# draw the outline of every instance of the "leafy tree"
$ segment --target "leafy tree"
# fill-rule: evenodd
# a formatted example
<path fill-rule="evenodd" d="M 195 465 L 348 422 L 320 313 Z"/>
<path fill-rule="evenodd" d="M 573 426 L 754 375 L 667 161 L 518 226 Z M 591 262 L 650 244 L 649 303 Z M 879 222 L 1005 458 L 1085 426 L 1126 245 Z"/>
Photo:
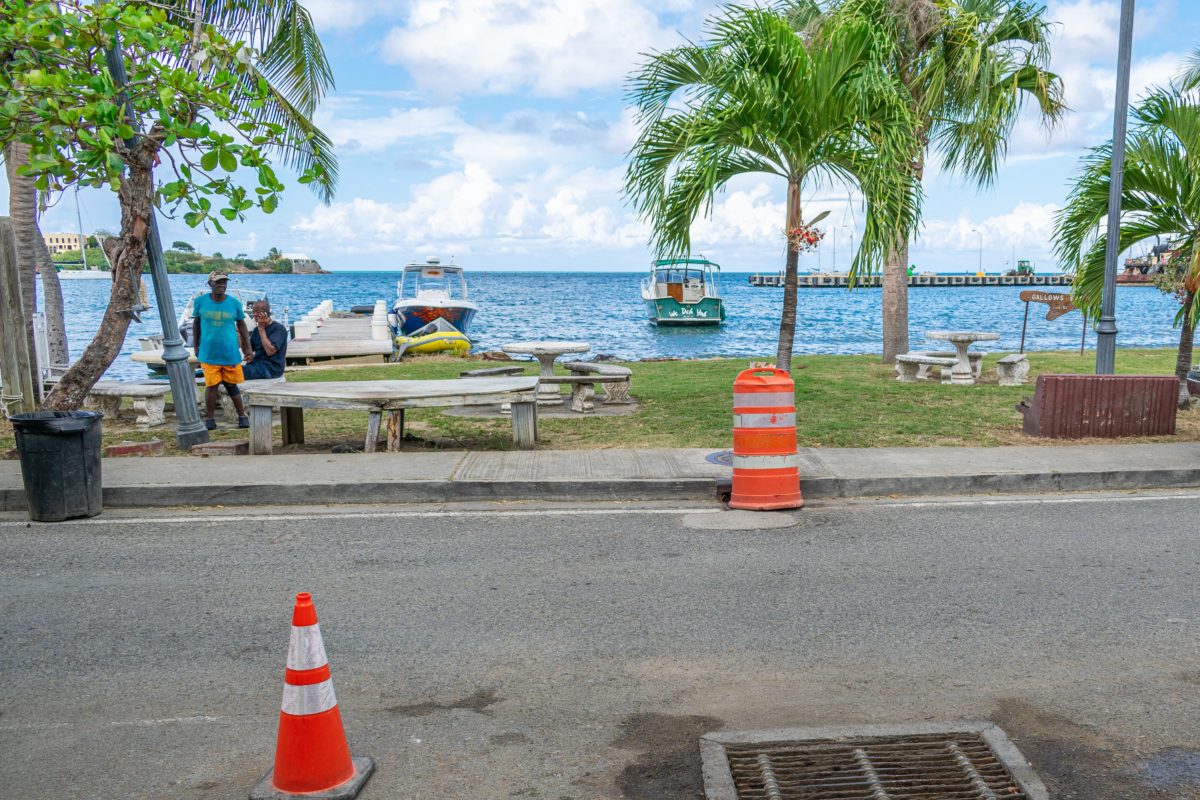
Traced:
<path fill-rule="evenodd" d="M 802 193 L 833 181 L 854 183 L 862 189 L 867 208 L 865 233 L 854 264 L 866 267 L 882 259 L 897 230 L 907 230 L 916 220 L 919 194 L 908 165 L 917 147 L 911 134 L 916 125 L 900 84 L 884 67 L 889 38 L 879 35 L 872 19 L 851 11 L 834 10 L 817 30 L 798 35 L 783 16 L 771 9 L 732 7 L 706 22 L 706 41 L 686 44 L 651 57 L 633 78 L 630 87 L 641 133 L 631 151 L 625 179 L 626 195 L 652 227 L 652 242 L 659 257 L 676 257 L 691 252 L 691 225 L 699 213 L 711 211 L 714 196 L 738 175 L 758 173 L 780 176 L 787 184 L 785 234 L 788 238 L 784 300 L 777 349 L 777 366 L 790 370 L 795 327 L 799 236 L 816 220 L 803 220 Z"/>
<path fill-rule="evenodd" d="M 47 408 L 76 408 L 118 353 L 130 321 L 129 310 L 137 303 L 138 277 L 144 261 L 149 220 L 156 202 L 182 212 L 186 224 L 223 231 L 222 221 L 241 220 L 253 207 L 273 212 L 283 187 L 270 164 L 269 152 L 292 153 L 294 161 L 317 149 L 313 142 L 284 125 L 263 118 L 262 110 L 272 102 L 274 90 L 255 68 L 257 54 L 246 41 L 231 40 L 201 18 L 182 25 L 179 16 L 155 5 L 115 0 L 44 2 L 0 0 L 0 51 L 9 57 L 0 63 L 0 141 L 18 141 L 30 146 L 28 164 L 20 169 L 43 191 L 60 191 L 73 185 L 108 186 L 119 196 L 122 227 L 113 248 L 113 281 L 109 304 L 96 337 L 47 398 Z M 118 87 L 104 66 L 106 53 L 121 35 L 129 88 Z M 304 182 L 332 180 L 320 163 L 312 162 L 299 179 Z M 156 189 L 152 171 L 161 158 L 173 176 Z M 256 179 L 252 190 L 240 182 L 239 167 Z"/>
<path fill-rule="evenodd" d="M 86 240 L 85 247 L 90 249 L 93 248 L 100 248 L 100 243 L 95 235 L 89 235 Z"/>
<path fill-rule="evenodd" d="M 271 247 L 268 251 L 267 258 L 273 261 L 281 258 L 280 252 L 276 247 Z"/>
<path fill-rule="evenodd" d="M 171 249 L 185 253 L 194 253 L 195 249 L 193 246 L 186 242 L 178 240 L 172 243 Z"/>
<path fill-rule="evenodd" d="M 1120 252 L 1160 237 L 1175 244 L 1175 255 L 1157 285 L 1177 296 L 1181 305 L 1174 322 L 1182 328 L 1177 353 L 1176 374 L 1180 381 L 1180 405 L 1187 402 L 1186 374 L 1191 366 L 1195 327 L 1200 308 L 1196 293 L 1200 287 L 1200 93 L 1177 86 L 1155 90 L 1134 107 L 1127 140 L 1121 200 L 1121 219 L 1118 248 Z M 1065 206 L 1055 220 L 1056 249 L 1064 268 L 1075 271 L 1072 293 L 1077 306 L 1095 319 L 1099 316 L 1104 277 L 1112 146 L 1110 142 L 1092 150 L 1082 161 L 1082 169 Z"/>
<path fill-rule="evenodd" d="M 1008 138 L 1027 100 L 1036 104 L 1046 125 L 1053 124 L 1065 111 L 1060 78 L 1048 71 L 1051 25 L 1045 18 L 1045 6 L 1028 0 L 837 0 L 836 7 L 873 19 L 895 44 L 883 52 L 888 70 L 903 84 L 914 121 L 919 150 L 907 167 L 919 187 L 931 152 L 947 170 L 958 172 L 980 187 L 990 185 L 1006 152 Z M 907 272 L 911 229 L 902 229 L 889 251 L 883 270 L 883 363 L 892 363 L 896 354 L 908 352 Z M 798 2 L 787 12 L 797 28 L 803 30 L 821 26 L 821 11 L 815 2 Z"/>

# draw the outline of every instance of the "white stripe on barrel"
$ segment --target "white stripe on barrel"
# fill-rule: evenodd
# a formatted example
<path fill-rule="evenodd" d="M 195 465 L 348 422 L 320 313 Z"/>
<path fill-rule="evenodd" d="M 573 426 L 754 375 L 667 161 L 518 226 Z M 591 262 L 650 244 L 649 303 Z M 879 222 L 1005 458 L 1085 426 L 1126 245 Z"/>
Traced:
<path fill-rule="evenodd" d="M 305 670 L 318 668 L 326 665 L 328 661 L 318 623 L 308 626 L 291 626 L 286 668 L 293 670 Z"/>
<path fill-rule="evenodd" d="M 788 413 L 734 413 L 734 428 L 750 428 L 795 427 L 796 421 L 796 416 L 794 412 Z"/>
<path fill-rule="evenodd" d="M 799 454 L 779 455 L 748 455 L 744 456 L 735 454 L 732 459 L 732 465 L 734 469 L 782 469 L 799 467 Z"/>
<path fill-rule="evenodd" d="M 793 408 L 795 401 L 795 394 L 790 392 L 747 393 L 734 391 L 734 410 L 741 408 L 782 407 Z"/>
<path fill-rule="evenodd" d="M 332 679 L 327 679 L 319 683 L 300 686 L 285 683 L 282 701 L 282 712 L 294 716 L 302 716 L 315 714 L 330 710 L 337 705 Z"/>

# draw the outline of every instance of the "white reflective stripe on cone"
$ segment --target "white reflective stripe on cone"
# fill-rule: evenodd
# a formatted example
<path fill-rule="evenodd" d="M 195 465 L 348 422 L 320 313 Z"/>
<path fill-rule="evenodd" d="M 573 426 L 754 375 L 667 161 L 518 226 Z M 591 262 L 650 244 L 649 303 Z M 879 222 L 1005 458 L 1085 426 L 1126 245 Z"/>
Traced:
<path fill-rule="evenodd" d="M 297 686 L 285 683 L 281 710 L 289 715 L 298 716 L 317 714 L 333 708 L 337 703 L 331 678 L 319 683 L 301 686 Z"/>
<path fill-rule="evenodd" d="M 739 408 L 774 407 L 793 407 L 795 402 L 795 394 L 790 392 L 756 393 L 743 393 L 734 391 L 734 404 L 735 410 Z"/>
<path fill-rule="evenodd" d="M 799 454 L 790 454 L 788 455 L 765 455 L 745 456 L 733 455 L 732 464 L 734 469 L 774 469 L 799 468 Z"/>
<path fill-rule="evenodd" d="M 328 661 L 318 623 L 310 626 L 291 626 L 289 644 L 286 662 L 286 668 L 294 670 L 304 670 L 317 668 L 326 665 Z"/>
<path fill-rule="evenodd" d="M 795 413 L 784 413 L 735 413 L 733 422 L 734 428 L 748 428 L 795 427 L 796 419 Z"/>

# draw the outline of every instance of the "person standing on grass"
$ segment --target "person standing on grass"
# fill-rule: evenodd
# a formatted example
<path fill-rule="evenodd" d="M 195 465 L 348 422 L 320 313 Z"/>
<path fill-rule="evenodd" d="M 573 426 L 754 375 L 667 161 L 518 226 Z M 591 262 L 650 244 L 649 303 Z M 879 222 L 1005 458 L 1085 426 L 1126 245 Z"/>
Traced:
<path fill-rule="evenodd" d="M 241 363 L 243 355 L 247 361 L 253 357 L 241 302 L 227 295 L 229 276 L 223 272 L 215 271 L 209 274 L 210 294 L 197 296 L 193 302 L 193 340 L 196 344 L 196 356 L 201 365 L 205 380 L 205 427 L 213 431 L 216 427 L 214 415 L 218 397 L 218 387 L 223 384 L 238 413 L 238 428 L 249 428 L 249 420 L 245 413 L 239 386 L 244 380 Z"/>
<path fill-rule="evenodd" d="M 252 350 L 252 356 L 243 367 L 243 373 L 246 380 L 278 378 L 283 377 L 288 339 L 288 331 L 285 326 L 272 320 L 270 304 L 266 298 L 255 302 L 252 311 L 255 327 L 251 332 L 249 339 Z"/>

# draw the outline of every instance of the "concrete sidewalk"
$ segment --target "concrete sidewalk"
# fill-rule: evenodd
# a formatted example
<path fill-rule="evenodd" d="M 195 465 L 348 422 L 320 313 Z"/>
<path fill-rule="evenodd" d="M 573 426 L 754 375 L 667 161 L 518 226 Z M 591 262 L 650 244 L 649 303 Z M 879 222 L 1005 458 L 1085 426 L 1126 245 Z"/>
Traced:
<path fill-rule="evenodd" d="M 446 451 L 364 454 L 130 458 L 104 459 L 104 505 L 111 507 L 139 507 L 436 502 L 467 500 L 685 500 L 714 498 L 731 476 L 730 468 L 706 459 L 715 452 L 707 449 L 657 449 L 649 450 L 535 451 L 470 452 Z M 950 448 L 801 449 L 802 490 L 807 498 L 939 495 L 1200 487 L 1200 443 Z M 25 503 L 18 461 L 0 461 L 0 510 L 23 510 Z"/>

